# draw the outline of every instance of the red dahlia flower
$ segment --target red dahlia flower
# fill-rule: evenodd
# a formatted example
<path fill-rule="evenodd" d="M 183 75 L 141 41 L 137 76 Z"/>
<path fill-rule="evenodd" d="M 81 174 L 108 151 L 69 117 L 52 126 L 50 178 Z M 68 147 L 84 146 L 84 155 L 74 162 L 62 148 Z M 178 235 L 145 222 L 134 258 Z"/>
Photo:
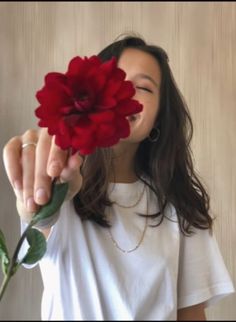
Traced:
<path fill-rule="evenodd" d="M 40 120 L 37 124 L 41 127 L 47 127 L 49 135 L 55 135 L 55 143 L 63 149 L 72 149 L 72 154 L 79 150 L 81 154 L 89 154 L 93 152 L 96 147 L 108 147 L 114 145 L 122 138 L 128 137 L 130 133 L 129 123 L 126 117 L 139 112 L 142 110 L 142 106 L 137 100 L 131 99 L 135 93 L 134 85 L 129 81 L 125 81 L 125 72 L 117 67 L 117 62 L 114 57 L 108 61 L 102 62 L 98 56 L 92 56 L 88 58 L 75 57 L 70 61 L 68 70 L 65 74 L 54 72 L 48 73 L 45 77 L 45 84 L 43 88 L 37 92 L 36 97 L 40 104 L 35 113 Z"/>

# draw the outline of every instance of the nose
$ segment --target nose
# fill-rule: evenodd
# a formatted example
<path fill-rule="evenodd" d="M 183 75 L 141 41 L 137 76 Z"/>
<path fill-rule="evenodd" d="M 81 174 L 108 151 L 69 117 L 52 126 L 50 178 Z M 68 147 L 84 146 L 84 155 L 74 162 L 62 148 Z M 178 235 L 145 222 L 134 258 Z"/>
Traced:
<path fill-rule="evenodd" d="M 134 90 L 134 92 L 133 99 L 137 99 L 137 90 L 134 84 L 131 82 L 133 86 Z"/>

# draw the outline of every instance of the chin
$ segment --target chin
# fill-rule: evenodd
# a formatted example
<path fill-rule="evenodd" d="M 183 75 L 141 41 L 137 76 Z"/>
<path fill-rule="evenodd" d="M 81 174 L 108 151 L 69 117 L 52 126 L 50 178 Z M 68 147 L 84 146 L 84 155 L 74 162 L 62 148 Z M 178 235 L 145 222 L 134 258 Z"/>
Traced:
<path fill-rule="evenodd" d="M 120 139 L 119 143 L 117 144 L 121 143 L 119 144 L 128 144 L 133 145 L 133 144 L 137 145 L 143 141 L 147 136 L 142 133 L 138 133 L 135 129 L 133 132 L 131 128 L 131 132 L 130 135 L 126 138 Z"/>
<path fill-rule="evenodd" d="M 150 131 L 148 133 L 144 133 L 146 132 L 145 129 L 148 126 L 144 126 L 143 121 L 142 123 L 142 119 L 139 114 L 127 118 L 129 122 L 130 128 L 130 135 L 126 138 L 121 140 L 124 142 L 137 143 L 139 143 L 145 139 L 148 135 Z"/>

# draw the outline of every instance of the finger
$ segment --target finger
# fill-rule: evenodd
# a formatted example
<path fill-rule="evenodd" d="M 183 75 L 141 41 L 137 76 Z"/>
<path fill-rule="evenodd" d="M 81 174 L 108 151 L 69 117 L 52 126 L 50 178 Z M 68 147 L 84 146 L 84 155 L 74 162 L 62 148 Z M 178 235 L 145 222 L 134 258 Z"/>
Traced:
<path fill-rule="evenodd" d="M 34 200 L 35 200 L 37 204 L 42 205 L 46 204 L 49 200 L 51 195 L 51 189 L 52 179 L 47 173 L 47 164 L 51 146 L 52 142 L 52 137 L 47 133 L 47 129 L 42 129 L 40 132 L 39 138 L 36 150 L 35 170 L 34 191 Z"/>
<path fill-rule="evenodd" d="M 71 199 L 80 189 L 82 185 L 82 176 L 80 170 L 83 163 L 83 159 L 78 153 L 69 157 L 67 165 L 63 170 L 61 173 L 60 177 L 60 181 L 63 182 L 69 182 L 69 190 L 67 195 L 67 199 Z"/>
<path fill-rule="evenodd" d="M 34 182 L 35 162 L 35 149 L 36 149 L 35 145 L 26 143 L 34 143 L 36 144 L 38 140 L 38 136 L 36 131 L 34 131 L 28 130 L 22 137 L 21 159 L 22 169 L 23 194 L 23 200 L 26 208 L 28 212 L 33 213 L 37 210 L 37 206 L 35 202 L 34 201 Z"/>
<path fill-rule="evenodd" d="M 4 165 L 8 179 L 14 190 L 17 196 L 21 193 L 22 189 L 22 178 L 21 157 L 21 144 L 22 146 L 21 138 L 17 136 L 17 137 L 12 138 L 5 146 L 3 150 L 3 159 Z"/>
<path fill-rule="evenodd" d="M 67 181 L 67 182 L 72 180 L 75 173 L 79 172 L 80 174 L 80 169 L 83 163 L 83 159 L 77 152 L 76 154 L 69 156 L 66 166 L 63 169 L 60 175 L 61 182 L 62 181 Z"/>
<path fill-rule="evenodd" d="M 55 137 L 53 137 L 48 160 L 47 167 L 47 171 L 48 175 L 52 177 L 52 178 L 60 176 L 61 172 L 67 165 L 68 155 L 68 151 L 63 150 L 55 144 Z"/>
<path fill-rule="evenodd" d="M 84 161 L 84 157 L 79 154 L 79 152 L 76 153 L 72 155 L 68 158 L 68 167 L 71 169 L 76 169 L 74 170 L 81 168 L 82 165 Z"/>

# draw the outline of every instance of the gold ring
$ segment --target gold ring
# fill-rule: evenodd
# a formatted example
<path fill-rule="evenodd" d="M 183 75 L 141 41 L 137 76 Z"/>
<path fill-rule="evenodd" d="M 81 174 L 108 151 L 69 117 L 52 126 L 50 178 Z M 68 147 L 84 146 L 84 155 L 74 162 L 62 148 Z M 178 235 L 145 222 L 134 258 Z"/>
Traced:
<path fill-rule="evenodd" d="M 26 147 L 30 145 L 32 145 L 36 147 L 38 145 L 34 142 L 28 142 L 23 144 L 22 145 L 22 150 Z"/>

